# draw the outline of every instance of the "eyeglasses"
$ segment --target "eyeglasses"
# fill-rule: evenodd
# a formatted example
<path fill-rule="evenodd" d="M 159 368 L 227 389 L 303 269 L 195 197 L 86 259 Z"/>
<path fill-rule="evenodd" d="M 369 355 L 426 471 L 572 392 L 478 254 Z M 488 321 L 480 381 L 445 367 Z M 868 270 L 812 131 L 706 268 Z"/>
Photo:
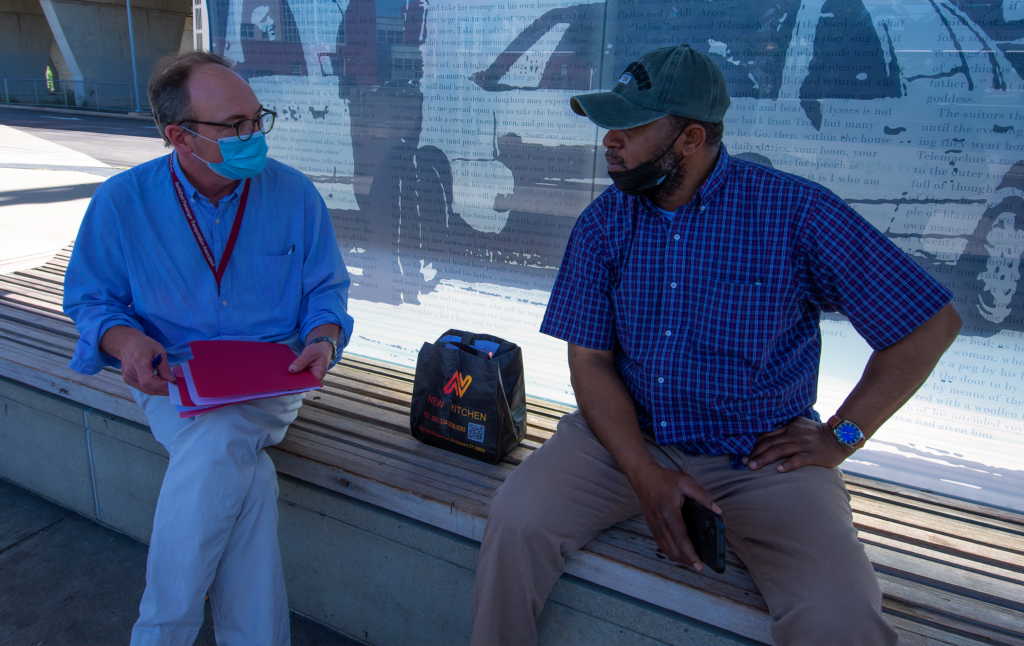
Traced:
<path fill-rule="evenodd" d="M 187 120 L 179 122 L 175 125 L 180 125 L 188 123 L 216 126 L 227 128 L 234 128 L 237 137 L 242 141 L 248 141 L 258 129 L 262 134 L 267 134 L 272 130 L 276 117 L 277 112 L 269 110 L 264 110 L 254 118 L 243 119 L 232 124 L 208 122 L 192 120 Z"/>

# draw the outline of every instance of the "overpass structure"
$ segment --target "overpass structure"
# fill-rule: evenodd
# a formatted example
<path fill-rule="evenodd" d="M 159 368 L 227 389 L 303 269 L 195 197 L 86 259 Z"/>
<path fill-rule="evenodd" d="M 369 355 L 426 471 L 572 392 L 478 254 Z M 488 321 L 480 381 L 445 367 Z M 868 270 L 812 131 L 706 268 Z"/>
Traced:
<path fill-rule="evenodd" d="M 145 88 L 150 71 L 157 60 L 166 54 L 196 48 L 193 26 L 192 0 L 0 0 L 0 78 L 6 81 L 0 89 L 0 101 L 11 103 L 48 103 L 86 107 L 119 107 L 123 109 L 148 110 Z"/>

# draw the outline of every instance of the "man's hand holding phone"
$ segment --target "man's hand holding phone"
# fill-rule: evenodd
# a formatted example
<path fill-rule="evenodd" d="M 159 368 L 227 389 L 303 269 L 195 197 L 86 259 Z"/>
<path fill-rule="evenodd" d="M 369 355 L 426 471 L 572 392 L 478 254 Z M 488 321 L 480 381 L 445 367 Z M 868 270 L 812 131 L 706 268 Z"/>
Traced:
<path fill-rule="evenodd" d="M 638 496 L 644 516 L 661 551 L 673 561 L 690 565 L 698 571 L 703 571 L 703 564 L 688 536 L 682 512 L 682 508 L 687 499 L 692 499 L 720 515 L 721 510 L 695 479 L 685 473 L 664 468 L 659 465 L 638 478 L 633 484 Z"/>

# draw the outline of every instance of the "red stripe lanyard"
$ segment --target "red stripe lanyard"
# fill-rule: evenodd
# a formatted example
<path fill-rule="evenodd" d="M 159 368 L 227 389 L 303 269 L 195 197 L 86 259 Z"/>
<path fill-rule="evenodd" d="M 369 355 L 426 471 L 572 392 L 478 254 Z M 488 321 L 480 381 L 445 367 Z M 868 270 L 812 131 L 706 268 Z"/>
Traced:
<path fill-rule="evenodd" d="M 240 229 L 250 186 L 250 180 L 246 179 L 230 234 L 219 267 L 217 267 L 212 253 L 200 229 L 191 209 L 183 187 L 174 171 L 173 163 L 169 157 L 172 178 L 176 196 L 193 235 L 211 271 L 214 275 L 219 291 L 222 277 L 232 254 Z"/>

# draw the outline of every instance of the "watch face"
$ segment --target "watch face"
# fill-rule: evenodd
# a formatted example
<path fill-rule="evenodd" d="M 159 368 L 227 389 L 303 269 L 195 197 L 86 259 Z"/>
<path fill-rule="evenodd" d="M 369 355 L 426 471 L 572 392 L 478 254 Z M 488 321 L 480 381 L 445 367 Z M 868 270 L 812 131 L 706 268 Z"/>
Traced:
<path fill-rule="evenodd" d="M 860 442 L 863 438 L 862 432 L 856 425 L 848 421 L 844 421 L 836 427 L 834 432 L 838 440 L 845 445 L 849 446 L 853 446 Z"/>

